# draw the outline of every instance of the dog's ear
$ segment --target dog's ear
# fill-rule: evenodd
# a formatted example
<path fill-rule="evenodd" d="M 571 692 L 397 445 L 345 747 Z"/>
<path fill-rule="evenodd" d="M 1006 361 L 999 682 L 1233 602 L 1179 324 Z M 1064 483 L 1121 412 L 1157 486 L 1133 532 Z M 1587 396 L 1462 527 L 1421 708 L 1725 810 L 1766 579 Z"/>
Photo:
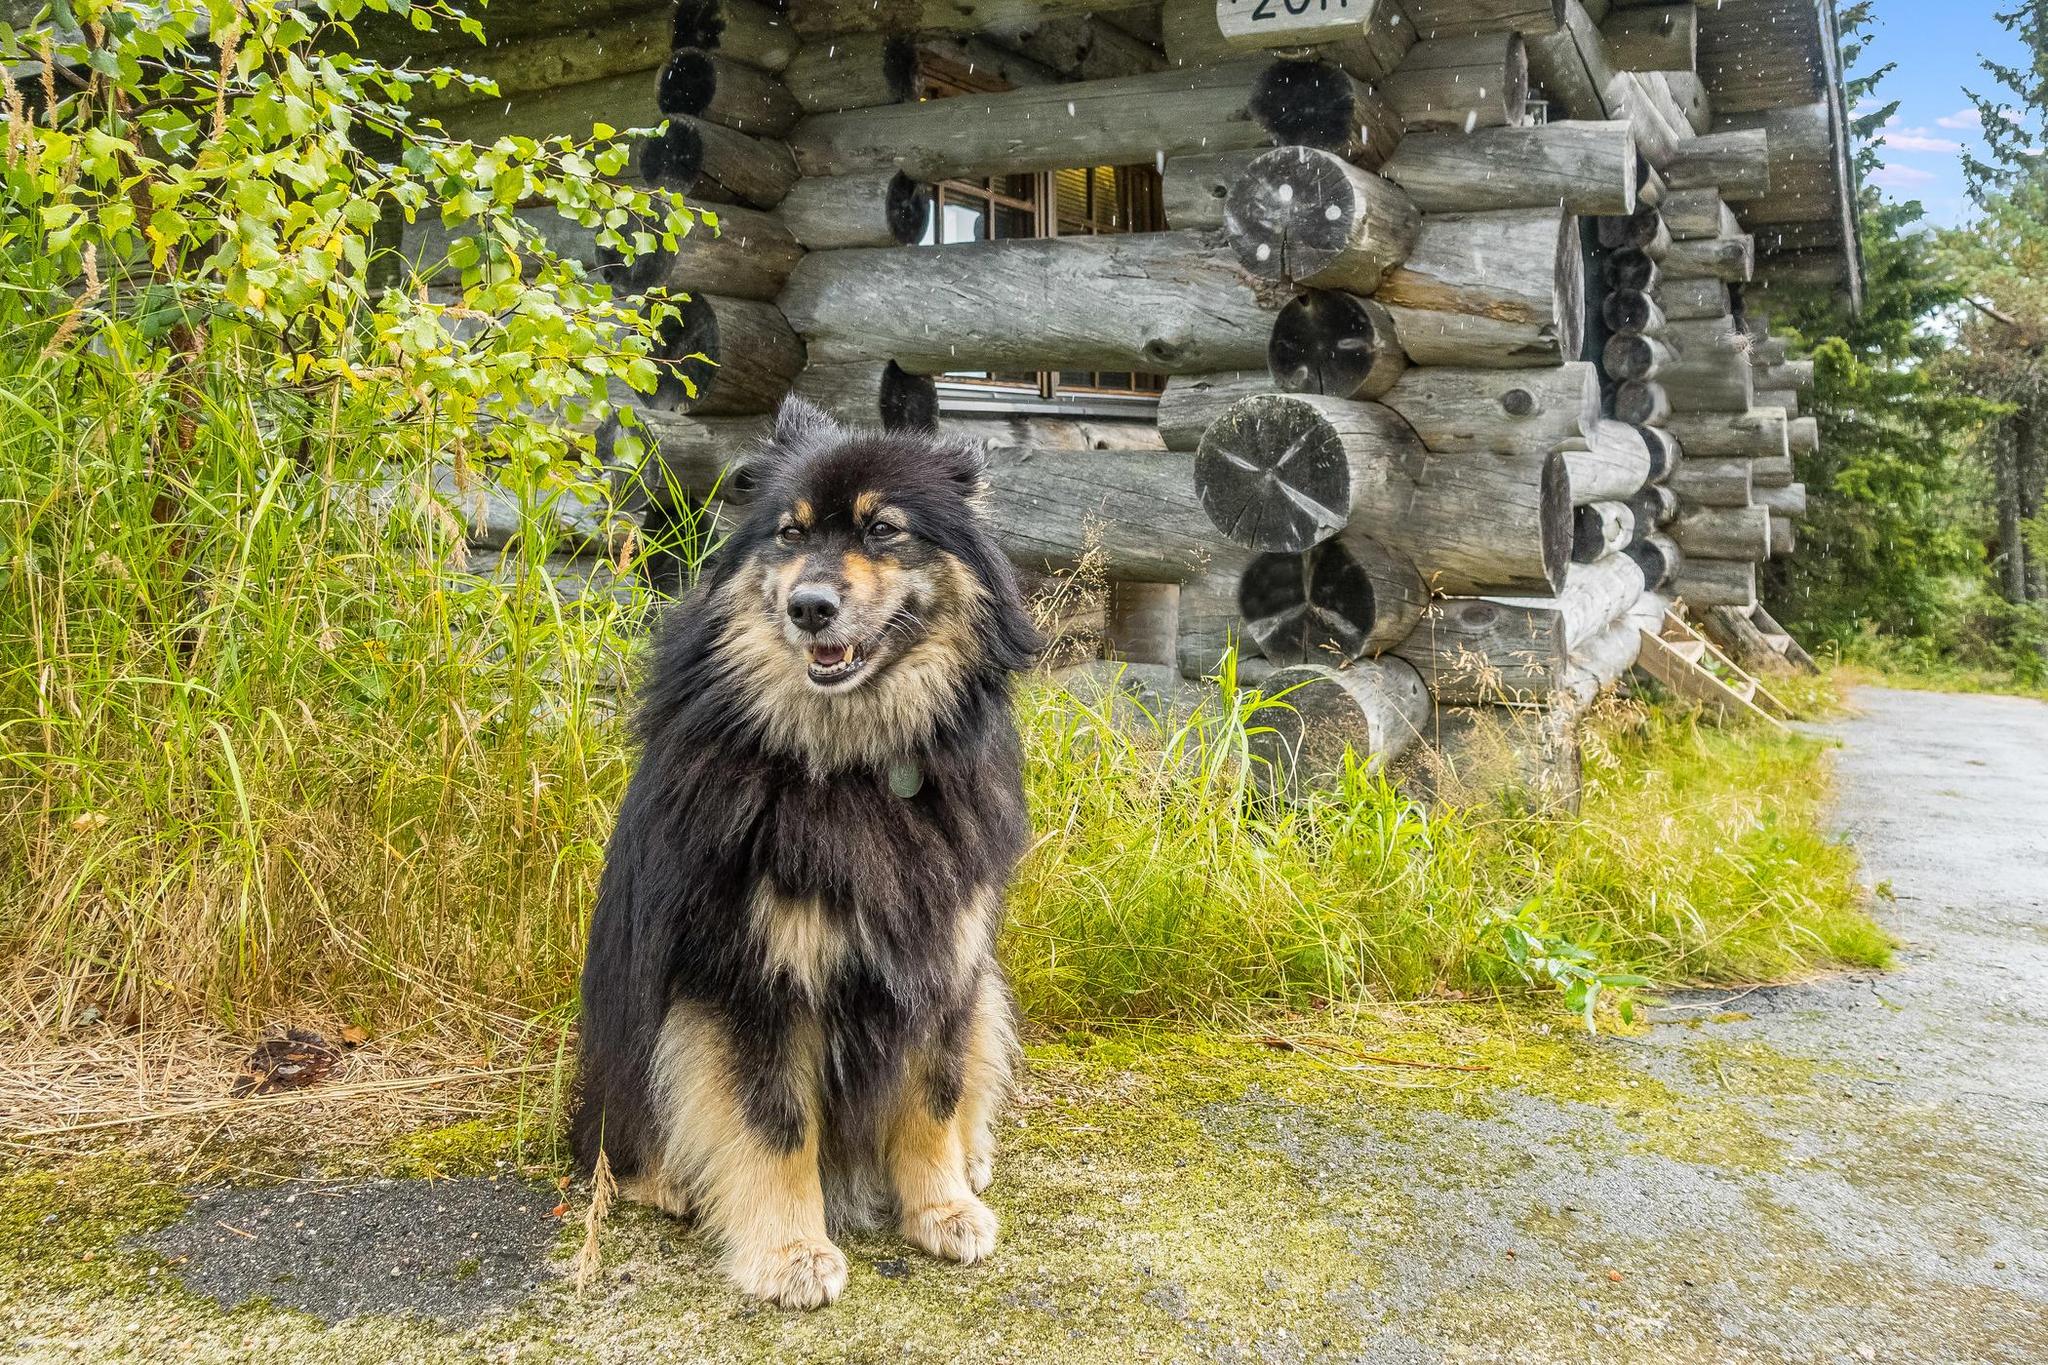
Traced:
<path fill-rule="evenodd" d="M 845 432 L 826 412 L 804 399 L 793 394 L 786 397 L 778 410 L 769 436 L 757 458 L 749 463 L 759 480 L 775 475 L 829 448 L 845 438 Z"/>
<path fill-rule="evenodd" d="M 987 464 L 983 451 L 978 443 L 955 439 L 937 438 L 933 442 L 935 467 L 958 487 L 963 497 L 978 503 L 984 500 L 988 491 Z"/>

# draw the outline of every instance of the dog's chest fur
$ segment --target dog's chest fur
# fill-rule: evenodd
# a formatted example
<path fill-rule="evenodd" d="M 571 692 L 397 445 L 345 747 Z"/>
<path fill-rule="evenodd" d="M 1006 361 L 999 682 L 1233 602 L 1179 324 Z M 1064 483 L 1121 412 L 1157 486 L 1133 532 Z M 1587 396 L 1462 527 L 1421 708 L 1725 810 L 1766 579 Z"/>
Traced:
<path fill-rule="evenodd" d="M 1001 893 L 1020 849 L 1023 815 L 1013 781 L 1001 781 L 999 761 L 980 773 L 954 764 L 923 773 L 917 793 L 907 797 L 891 792 L 886 775 L 865 770 L 821 779 L 787 768 L 763 795 L 762 817 L 754 827 L 746 910 L 749 930 L 775 983 L 814 1005 L 860 981 L 893 997 L 899 1008 L 914 1009 L 962 990 L 989 947 Z"/>

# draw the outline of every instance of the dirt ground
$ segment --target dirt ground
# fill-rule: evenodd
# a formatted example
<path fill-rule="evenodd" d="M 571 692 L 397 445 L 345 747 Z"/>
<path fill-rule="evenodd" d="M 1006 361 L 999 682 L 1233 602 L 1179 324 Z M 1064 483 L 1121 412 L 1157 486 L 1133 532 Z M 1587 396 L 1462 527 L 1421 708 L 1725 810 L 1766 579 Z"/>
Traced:
<path fill-rule="evenodd" d="M 1865 689 L 1840 725 L 1840 822 L 1861 852 L 1884 919 L 1905 944 L 1896 970 L 1777 989 L 1699 993 L 1665 1001 L 1632 1036 L 1587 1038 L 1565 1021 L 1456 1005 L 1373 1014 L 1356 1039 L 1125 1040 L 1076 1036 L 1039 1046 L 990 1199 L 1006 1226 L 996 1258 L 969 1270 L 936 1264 L 877 1234 L 848 1240 L 854 1275 L 844 1303 L 798 1316 L 742 1303 L 721 1284 L 691 1230 L 662 1216 L 625 1209 L 604 1230 L 605 1268 L 582 1297 L 565 1280 L 582 1196 L 504 1166 L 442 1180 L 306 1176 L 286 1183 L 182 1185 L 118 1146 L 90 1158 L 16 1162 L 0 1186 L 0 1360 L 527 1361 L 867 1360 L 1114 1361 L 2048 1361 L 2048 704 Z"/>

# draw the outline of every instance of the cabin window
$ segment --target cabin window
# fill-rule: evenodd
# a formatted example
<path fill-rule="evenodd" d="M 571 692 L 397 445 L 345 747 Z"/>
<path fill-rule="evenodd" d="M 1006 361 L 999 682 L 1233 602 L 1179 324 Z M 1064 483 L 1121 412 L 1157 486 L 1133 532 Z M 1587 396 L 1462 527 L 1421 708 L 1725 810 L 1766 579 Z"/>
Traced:
<path fill-rule="evenodd" d="M 1099 166 L 1018 175 L 941 181 L 935 188 L 935 210 L 922 245 L 1164 230 L 1161 176 L 1152 166 Z M 1152 401 L 1164 387 L 1164 376 L 1124 371 L 1063 371 L 1035 372 L 960 371 L 942 376 L 942 386 L 957 386 L 948 398 L 1056 401 L 1067 407 L 1096 398 L 1113 405 Z M 999 77 L 928 57 L 921 73 L 921 98 L 936 99 L 1010 88 Z"/>

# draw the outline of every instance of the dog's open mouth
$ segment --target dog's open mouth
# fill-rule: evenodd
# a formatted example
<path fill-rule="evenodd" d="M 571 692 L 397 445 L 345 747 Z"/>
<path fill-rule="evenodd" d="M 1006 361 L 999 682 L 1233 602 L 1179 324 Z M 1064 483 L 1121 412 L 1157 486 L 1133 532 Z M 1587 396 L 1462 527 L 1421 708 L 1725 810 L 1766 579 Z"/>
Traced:
<path fill-rule="evenodd" d="M 809 677 L 813 682 L 822 686 L 832 686 L 848 681 L 863 669 L 867 661 L 860 644 L 849 645 L 812 644 L 808 647 Z"/>

